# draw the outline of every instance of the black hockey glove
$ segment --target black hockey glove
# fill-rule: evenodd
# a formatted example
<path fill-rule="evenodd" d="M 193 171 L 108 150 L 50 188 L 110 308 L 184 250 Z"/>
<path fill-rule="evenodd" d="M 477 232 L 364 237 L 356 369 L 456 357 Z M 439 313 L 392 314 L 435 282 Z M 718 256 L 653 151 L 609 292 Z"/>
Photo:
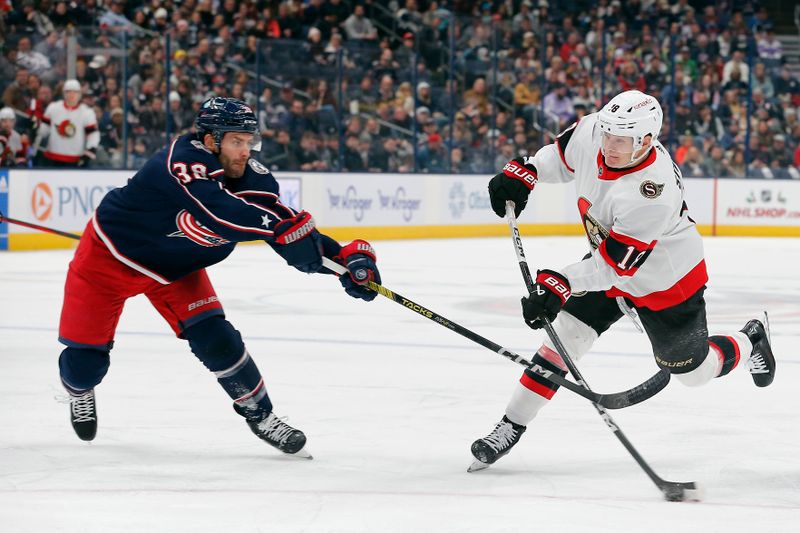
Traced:
<path fill-rule="evenodd" d="M 571 295 L 571 289 L 568 280 L 562 275 L 554 271 L 544 269 L 537 272 L 536 283 L 533 291 L 529 296 L 521 299 L 524 320 L 527 325 L 533 329 L 539 329 L 543 327 L 545 318 L 551 323 Z"/>
<path fill-rule="evenodd" d="M 78 164 L 79 167 L 88 167 L 96 158 L 96 149 L 87 149 L 80 158 Z"/>
<path fill-rule="evenodd" d="M 505 216 L 506 208 L 506 201 L 511 200 L 515 205 L 515 216 L 519 216 L 526 205 L 529 195 L 538 180 L 537 168 L 531 163 L 525 164 L 524 158 L 520 157 L 507 162 L 501 171 L 490 180 L 488 187 L 492 209 L 501 218 Z"/>
<path fill-rule="evenodd" d="M 305 273 L 315 273 L 322 267 L 322 243 L 321 235 L 316 228 L 314 220 L 308 212 L 302 211 L 292 218 L 283 220 L 274 226 L 274 240 L 272 244 L 275 251 L 285 259 L 288 264 Z"/>
<path fill-rule="evenodd" d="M 381 278 L 376 263 L 376 257 L 374 249 L 368 242 L 358 239 L 343 247 L 334 260 L 347 267 L 350 275 L 341 275 L 339 279 L 346 293 L 352 297 L 362 299 L 366 301 L 371 301 L 379 294 L 366 286 L 370 280 L 380 284 Z"/>

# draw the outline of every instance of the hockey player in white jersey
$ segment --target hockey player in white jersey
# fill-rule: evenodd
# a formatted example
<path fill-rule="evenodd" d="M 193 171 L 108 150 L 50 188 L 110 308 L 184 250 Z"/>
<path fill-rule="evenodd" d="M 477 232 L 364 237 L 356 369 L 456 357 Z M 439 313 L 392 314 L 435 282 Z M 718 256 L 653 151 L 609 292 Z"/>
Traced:
<path fill-rule="evenodd" d="M 621 317 L 627 307 L 635 308 L 651 343 L 656 363 L 687 386 L 698 386 L 732 371 L 743 357 L 757 386 L 769 386 L 776 370 L 767 328 L 760 320 L 750 320 L 740 331 L 725 335 L 708 335 L 703 293 L 708 280 L 701 239 L 684 201 L 680 170 L 657 139 L 662 125 L 662 111 L 657 99 L 638 91 L 626 91 L 613 98 L 597 113 L 589 114 L 557 137 L 556 142 L 539 150 L 534 156 L 511 160 L 488 184 L 492 208 L 498 216 L 504 217 L 506 201 L 514 201 L 517 216 L 524 208 L 536 182 L 575 182 L 578 207 L 591 250 L 582 260 L 559 268 L 538 270 L 534 293 L 522 299 L 524 321 L 535 330 L 542 327 L 545 318 L 553 322 L 553 327 L 571 358 L 577 360 L 587 353 L 596 339 Z M 476 461 L 470 471 L 488 466 L 510 451 L 542 407 L 551 399 L 558 387 L 527 369 L 514 390 L 502 419 L 488 435 L 474 442 L 471 449 Z M 533 363 L 565 376 L 568 370 L 548 338 L 534 356 Z"/>
<path fill-rule="evenodd" d="M 15 130 L 16 117 L 14 111 L 11 107 L 3 107 L 0 111 L 0 167 L 24 166 L 26 162 L 27 136 L 23 137 L 20 133 Z"/>
<path fill-rule="evenodd" d="M 95 160 L 100 138 L 96 115 L 93 109 L 81 102 L 81 85 L 76 79 L 70 79 L 65 82 L 63 88 L 64 96 L 63 100 L 53 101 L 46 109 L 37 133 L 37 139 L 34 145 L 37 149 L 47 136 L 47 145 L 40 161 L 42 165 L 52 167 L 83 167 Z"/>

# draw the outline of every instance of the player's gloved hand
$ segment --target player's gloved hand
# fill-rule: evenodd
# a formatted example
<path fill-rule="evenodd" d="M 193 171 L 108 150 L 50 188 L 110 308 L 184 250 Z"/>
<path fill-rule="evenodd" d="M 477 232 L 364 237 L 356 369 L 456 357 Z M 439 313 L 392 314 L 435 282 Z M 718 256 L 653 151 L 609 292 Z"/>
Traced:
<path fill-rule="evenodd" d="M 292 218 L 282 220 L 274 226 L 274 240 L 273 247 L 289 264 L 302 272 L 309 273 L 317 272 L 322 267 L 322 244 L 320 234 L 316 228 L 314 219 L 307 211 L 301 211 Z"/>
<path fill-rule="evenodd" d="M 490 180 L 488 187 L 492 209 L 501 218 L 505 216 L 506 210 L 506 201 L 511 200 L 515 205 L 515 216 L 519 216 L 526 205 L 529 195 L 538 180 L 537 168 L 531 163 L 525 164 L 525 158 L 519 157 L 507 162 L 501 171 Z"/>
<path fill-rule="evenodd" d="M 571 290 L 569 282 L 563 275 L 551 270 L 538 270 L 534 290 L 529 296 L 521 299 L 524 320 L 529 327 L 536 330 L 544 327 L 544 318 L 552 322 L 571 295 Z"/>
<path fill-rule="evenodd" d="M 78 164 L 79 167 L 88 167 L 96 158 L 96 154 L 94 149 L 87 149 L 80 158 Z"/>
<path fill-rule="evenodd" d="M 370 280 L 380 284 L 381 278 L 376 263 L 376 257 L 374 249 L 369 243 L 363 240 L 358 239 L 341 248 L 340 254 L 333 259 L 348 268 L 349 275 L 341 275 L 339 279 L 346 293 L 352 297 L 362 299 L 366 301 L 371 301 L 379 294 L 366 286 Z"/>

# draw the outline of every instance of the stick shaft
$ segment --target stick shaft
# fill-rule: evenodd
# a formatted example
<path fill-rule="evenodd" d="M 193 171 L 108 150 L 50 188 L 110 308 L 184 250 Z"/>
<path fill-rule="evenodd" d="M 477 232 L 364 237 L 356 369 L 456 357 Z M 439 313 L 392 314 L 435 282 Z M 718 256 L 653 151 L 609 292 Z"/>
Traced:
<path fill-rule="evenodd" d="M 628 439 L 606 409 L 600 404 L 596 402 L 591 402 L 605 423 L 651 480 L 663 492 L 665 488 L 665 481 L 657 475 Z M 514 212 L 514 202 L 507 202 L 506 213 L 517 257 L 525 284 L 529 294 L 533 292 L 534 285 L 523 249 L 521 237 Z M 575 364 L 569 356 L 549 321 L 545 317 L 544 322 L 546 331 L 562 359 L 578 383 L 591 390 Z"/>
<path fill-rule="evenodd" d="M 24 221 L 6 216 L 0 212 L 0 222 L 6 222 L 25 227 L 62 236 L 71 239 L 80 240 L 80 235 L 63 231 L 33 223 Z"/>

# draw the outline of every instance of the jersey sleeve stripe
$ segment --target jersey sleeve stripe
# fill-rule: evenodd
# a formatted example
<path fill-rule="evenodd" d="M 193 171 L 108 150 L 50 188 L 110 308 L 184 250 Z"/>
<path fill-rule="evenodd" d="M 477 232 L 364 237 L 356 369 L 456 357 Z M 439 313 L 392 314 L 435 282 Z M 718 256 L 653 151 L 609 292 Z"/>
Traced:
<path fill-rule="evenodd" d="M 220 168 L 222 169 L 218 169 L 207 174 L 211 177 L 215 177 L 219 175 L 224 173 L 224 168 Z"/>
<path fill-rule="evenodd" d="M 275 214 L 276 218 L 280 220 L 293 217 L 297 214 L 293 209 L 281 203 L 277 194 L 265 191 L 248 190 L 250 191 L 241 191 L 234 193 L 237 197 L 254 196 L 263 196 L 274 200 L 274 205 L 268 208 L 259 204 L 252 204 Z M 279 215 L 275 210 L 280 210 L 284 210 L 284 215 Z"/>
<path fill-rule="evenodd" d="M 609 233 L 609 237 L 610 237 L 623 244 L 627 246 L 634 246 L 637 250 L 642 251 L 648 249 L 652 249 L 655 245 L 657 241 L 653 241 L 649 244 L 626 235 L 617 232 L 612 229 Z"/>
<path fill-rule="evenodd" d="M 612 230 L 607 238 L 603 240 L 598 249 L 601 256 L 608 265 L 612 267 L 618 276 L 630 276 L 634 275 L 640 266 L 646 261 L 656 244 L 656 240 L 652 241 L 649 245 L 637 240 L 615 232 Z"/>

